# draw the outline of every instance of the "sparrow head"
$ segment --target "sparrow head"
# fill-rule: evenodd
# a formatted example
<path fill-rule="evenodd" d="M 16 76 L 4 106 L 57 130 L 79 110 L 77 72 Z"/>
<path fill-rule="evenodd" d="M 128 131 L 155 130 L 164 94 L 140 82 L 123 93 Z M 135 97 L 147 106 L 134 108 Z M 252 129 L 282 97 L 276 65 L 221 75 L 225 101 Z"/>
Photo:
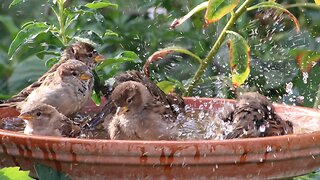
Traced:
<path fill-rule="evenodd" d="M 127 81 L 118 85 L 114 90 L 111 95 L 111 99 L 115 104 L 118 108 L 117 110 L 117 114 L 123 114 L 131 110 L 134 110 L 144 106 L 145 102 L 143 96 L 147 96 L 149 92 L 148 92 L 146 87 L 142 84 L 138 82 L 132 81 Z"/>
<path fill-rule="evenodd" d="M 67 47 L 65 51 L 64 50 L 64 55 L 66 59 L 76 59 L 83 62 L 89 66 L 94 65 L 99 62 L 103 61 L 105 58 L 96 51 L 93 46 L 87 43 L 83 42 L 77 42 Z"/>
<path fill-rule="evenodd" d="M 266 97 L 262 95 L 257 92 L 248 92 L 243 94 L 242 94 L 239 98 L 237 105 L 239 108 L 242 107 L 250 107 L 254 109 L 259 109 L 263 111 L 265 113 L 269 115 L 273 115 L 274 113 L 274 108 L 272 104 Z"/>
<path fill-rule="evenodd" d="M 78 79 L 82 81 L 86 81 L 92 79 L 93 77 L 93 76 L 88 66 L 84 63 L 80 61 L 73 59 L 71 59 L 62 64 L 61 65 L 57 70 L 62 78 L 71 78 Z"/>
<path fill-rule="evenodd" d="M 40 104 L 26 109 L 22 111 L 20 115 L 18 117 L 28 122 L 37 123 L 37 122 L 41 122 L 46 123 L 50 121 L 54 116 L 58 115 L 58 116 L 60 115 L 58 111 L 52 106 L 45 104 Z"/>

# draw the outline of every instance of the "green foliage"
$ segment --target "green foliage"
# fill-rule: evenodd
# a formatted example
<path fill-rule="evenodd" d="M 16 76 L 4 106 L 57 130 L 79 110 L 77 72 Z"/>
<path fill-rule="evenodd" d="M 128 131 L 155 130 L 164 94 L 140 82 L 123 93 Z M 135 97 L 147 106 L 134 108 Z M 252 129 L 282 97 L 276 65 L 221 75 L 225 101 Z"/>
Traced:
<path fill-rule="evenodd" d="M 91 2 L 93 3 L 87 3 L 85 6 L 91 9 L 97 9 L 104 8 L 109 6 L 113 6 L 114 8 L 118 8 L 118 5 L 116 4 L 111 3 L 107 1 L 102 2 L 96 1 Z"/>
<path fill-rule="evenodd" d="M 32 180 L 34 179 L 28 176 L 29 175 L 29 171 L 21 171 L 19 167 L 6 167 L 8 168 L 4 168 L 0 169 L 0 179 L 3 180 Z"/>
<path fill-rule="evenodd" d="M 53 27 L 51 27 L 47 24 L 44 22 L 30 22 L 23 26 L 23 28 L 19 32 L 15 38 L 12 42 L 9 48 L 8 55 L 10 59 L 16 51 L 20 46 L 24 45 L 32 40 L 38 36 L 39 34 L 44 33 L 51 29 Z"/>
<path fill-rule="evenodd" d="M 36 163 L 34 166 L 35 169 L 38 177 L 39 177 L 40 180 L 71 180 L 71 178 L 67 175 L 61 172 L 59 172 L 48 166 Z"/>

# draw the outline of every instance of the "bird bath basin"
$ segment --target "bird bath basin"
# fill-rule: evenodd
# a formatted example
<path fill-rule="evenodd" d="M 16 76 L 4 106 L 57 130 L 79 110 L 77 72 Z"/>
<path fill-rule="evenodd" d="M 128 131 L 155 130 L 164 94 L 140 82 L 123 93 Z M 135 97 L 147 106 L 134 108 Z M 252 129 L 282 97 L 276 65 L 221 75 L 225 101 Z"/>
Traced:
<path fill-rule="evenodd" d="M 187 141 L 141 141 L 119 140 L 93 140 L 25 135 L 21 133 L 0 130 L 0 167 L 19 166 L 26 170 L 32 170 L 35 162 L 46 165 L 63 172 L 76 179 L 80 178 L 87 179 L 112 179 L 117 178 L 140 179 L 148 178 L 153 179 L 157 178 L 168 179 L 176 178 L 181 179 L 249 179 L 266 178 L 271 179 L 297 176 L 311 172 L 320 167 L 320 131 L 320 120 L 320 111 L 308 108 L 298 107 L 276 104 L 276 111 L 285 119 L 289 119 L 293 122 L 296 134 L 272 137 L 227 140 L 219 141 L 209 140 Z M 222 107 L 226 102 L 234 104 L 234 100 L 202 98 L 185 98 L 187 104 L 196 108 L 201 105 L 205 108 L 211 106 L 215 108 Z M 15 115 L 9 109 L 4 112 L 0 112 L 0 117 Z M 88 106 L 87 111 L 96 111 L 96 107 Z"/>

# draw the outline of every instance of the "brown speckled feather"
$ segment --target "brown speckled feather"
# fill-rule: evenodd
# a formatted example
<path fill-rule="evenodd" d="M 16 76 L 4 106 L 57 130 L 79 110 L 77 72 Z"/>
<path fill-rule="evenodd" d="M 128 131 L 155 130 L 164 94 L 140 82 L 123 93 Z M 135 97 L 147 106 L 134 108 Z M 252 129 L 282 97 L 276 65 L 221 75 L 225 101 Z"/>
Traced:
<path fill-rule="evenodd" d="M 276 114 L 272 103 L 263 96 L 258 93 L 245 93 L 239 97 L 238 101 L 234 109 L 224 120 L 232 123 L 234 128 L 232 132 L 227 135 L 227 139 L 238 138 L 263 137 L 266 136 L 273 136 L 289 134 L 293 134 L 293 127 L 291 122 L 283 120 Z"/>

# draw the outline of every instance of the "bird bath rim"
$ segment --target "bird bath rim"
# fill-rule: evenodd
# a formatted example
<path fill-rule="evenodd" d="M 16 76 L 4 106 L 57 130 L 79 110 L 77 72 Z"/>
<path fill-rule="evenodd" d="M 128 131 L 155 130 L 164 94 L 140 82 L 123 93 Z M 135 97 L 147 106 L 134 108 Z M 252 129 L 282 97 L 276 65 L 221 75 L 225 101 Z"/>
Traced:
<path fill-rule="evenodd" d="M 180 178 L 189 178 L 196 175 L 206 178 L 252 178 L 256 177 L 263 178 L 273 178 L 290 177 L 311 172 L 320 167 L 320 132 L 268 137 L 222 140 L 196 140 L 172 141 L 115 140 L 84 139 L 29 135 L 4 130 L 0 130 L 0 161 L 0 167 L 20 165 L 23 169 L 32 170 L 32 163 L 36 162 L 45 164 L 69 174 L 73 177 L 90 177 L 94 176 L 120 178 L 127 177 L 128 173 L 134 178 L 143 178 L 147 175 L 151 177 Z M 211 98 L 188 98 L 184 100 L 193 107 L 201 105 L 205 108 L 211 106 L 221 106 L 226 103 L 234 103 L 235 100 Z M 276 110 L 286 109 L 292 112 L 307 112 L 314 113 L 320 116 L 320 111 L 309 108 L 275 104 Z M 85 110 L 90 112 L 98 108 L 93 105 L 88 105 Z"/>

